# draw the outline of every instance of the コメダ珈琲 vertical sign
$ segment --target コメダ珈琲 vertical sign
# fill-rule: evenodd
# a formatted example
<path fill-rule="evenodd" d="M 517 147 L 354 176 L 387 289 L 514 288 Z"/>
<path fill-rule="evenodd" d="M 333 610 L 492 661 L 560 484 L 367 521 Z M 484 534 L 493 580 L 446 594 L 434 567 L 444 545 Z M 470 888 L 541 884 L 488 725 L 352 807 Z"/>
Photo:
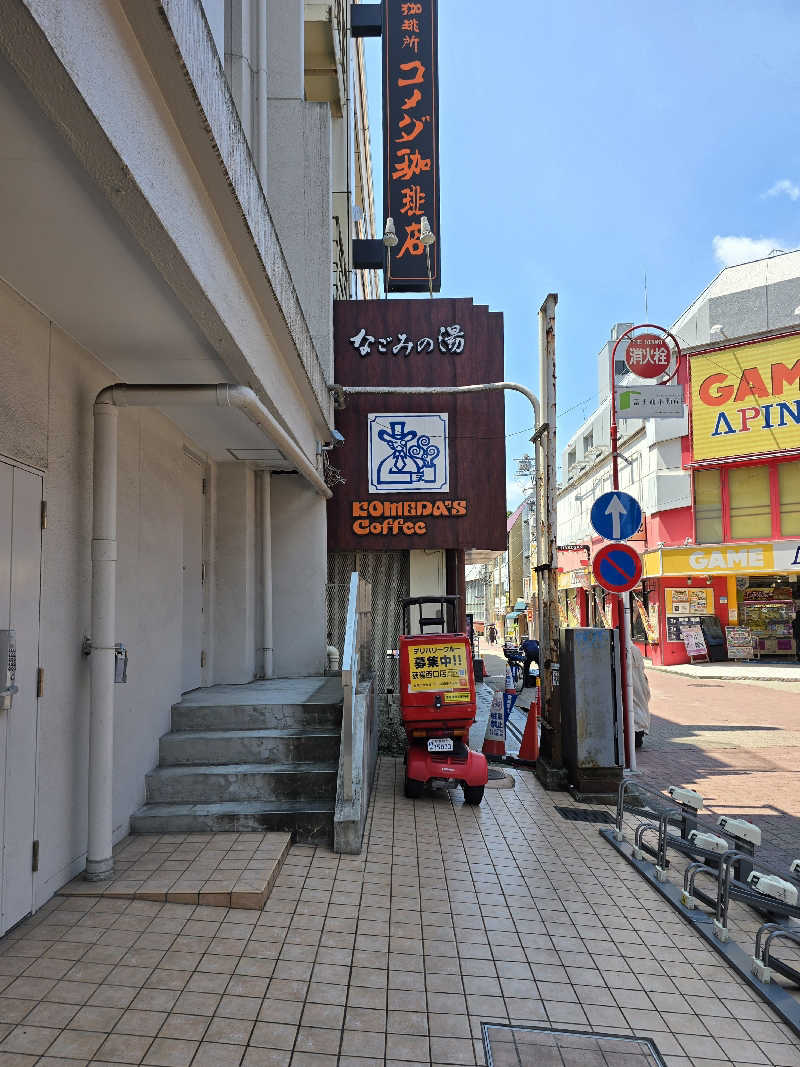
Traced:
<path fill-rule="evenodd" d="M 427 291 L 429 284 L 426 250 L 420 238 L 421 220 L 426 215 L 437 241 L 429 247 L 432 289 L 438 293 L 441 287 L 440 264 L 438 134 L 438 51 L 437 0 L 384 0 L 383 52 L 384 186 L 384 217 L 394 218 L 399 243 L 389 251 L 386 283 L 389 291 Z"/>

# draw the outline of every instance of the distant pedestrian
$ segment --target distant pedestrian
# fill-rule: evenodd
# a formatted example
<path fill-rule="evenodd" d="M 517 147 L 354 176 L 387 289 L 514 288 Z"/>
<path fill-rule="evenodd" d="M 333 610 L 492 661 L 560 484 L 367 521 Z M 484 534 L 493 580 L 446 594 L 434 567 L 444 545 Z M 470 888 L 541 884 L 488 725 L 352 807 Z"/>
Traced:
<path fill-rule="evenodd" d="M 539 668 L 540 650 L 539 642 L 531 637 L 527 637 L 521 642 L 520 649 L 524 654 L 523 677 L 523 688 L 529 685 L 529 675 L 531 664 L 535 662 Z"/>
<path fill-rule="evenodd" d="M 488 627 L 488 633 L 489 643 L 493 645 L 496 644 L 497 636 L 497 632 L 496 628 L 493 624 Z"/>

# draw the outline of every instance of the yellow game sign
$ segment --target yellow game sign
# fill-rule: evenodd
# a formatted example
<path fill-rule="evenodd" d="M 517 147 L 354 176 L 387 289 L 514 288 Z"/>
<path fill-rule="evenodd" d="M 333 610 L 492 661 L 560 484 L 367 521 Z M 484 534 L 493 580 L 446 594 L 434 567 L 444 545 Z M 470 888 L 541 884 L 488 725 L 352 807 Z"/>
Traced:
<path fill-rule="evenodd" d="M 692 427 L 693 453 L 695 460 L 735 457 L 800 448 L 800 334 L 789 337 L 720 349 L 691 357 Z"/>
<path fill-rule="evenodd" d="M 468 689 L 468 682 L 466 649 L 464 644 L 455 644 L 444 643 L 431 645 L 417 644 L 408 646 L 409 692 L 438 691 L 448 693 L 458 690 Z M 458 693 L 456 698 L 447 702 L 462 702 L 462 694 Z"/>

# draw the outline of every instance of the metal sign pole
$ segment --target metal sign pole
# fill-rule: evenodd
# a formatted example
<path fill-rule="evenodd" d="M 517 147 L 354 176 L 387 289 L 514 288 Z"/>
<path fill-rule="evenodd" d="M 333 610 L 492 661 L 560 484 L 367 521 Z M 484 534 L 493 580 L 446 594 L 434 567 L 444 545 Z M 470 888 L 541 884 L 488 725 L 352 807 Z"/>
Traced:
<path fill-rule="evenodd" d="M 625 764 L 632 772 L 636 769 L 635 742 L 633 731 L 631 689 L 628 665 L 628 656 L 630 624 L 629 595 L 621 592 L 618 596 L 618 624 L 620 639 L 620 664 Z M 611 401 L 610 424 L 610 440 L 612 467 L 612 490 L 619 491 L 618 442 L 618 430 L 616 409 L 615 355 L 619 340 L 612 350 L 610 362 L 610 389 Z"/>
<path fill-rule="evenodd" d="M 629 670 L 629 653 L 631 638 L 630 593 L 619 593 L 620 656 L 626 765 L 632 771 L 636 771 L 635 734 L 633 718 L 632 677 Z M 656 328 L 674 343 L 676 354 L 676 370 L 664 380 L 668 382 L 677 376 L 681 353 L 677 339 L 667 330 L 654 324 L 647 323 L 631 327 L 616 340 L 612 350 L 610 362 L 610 394 L 611 398 L 610 437 L 612 468 L 612 486 L 614 491 L 619 490 L 618 447 L 618 427 L 617 423 L 615 370 L 617 349 L 621 342 L 630 337 L 637 329 Z M 669 362 L 663 370 L 656 373 L 640 368 L 635 370 L 626 359 L 627 366 L 638 376 L 655 377 L 668 372 Z"/>

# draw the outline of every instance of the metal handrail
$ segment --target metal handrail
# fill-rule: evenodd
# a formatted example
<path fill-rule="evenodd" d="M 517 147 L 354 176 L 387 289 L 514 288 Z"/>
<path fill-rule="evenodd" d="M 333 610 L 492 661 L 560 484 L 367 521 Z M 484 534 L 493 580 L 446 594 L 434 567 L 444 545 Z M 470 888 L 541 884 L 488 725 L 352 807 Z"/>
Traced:
<path fill-rule="evenodd" d="M 343 709 L 341 736 L 341 744 L 343 775 L 343 789 L 345 800 L 353 800 L 353 711 L 357 692 L 359 672 L 359 648 L 357 640 L 358 604 L 358 588 L 359 576 L 357 572 L 352 572 L 350 582 L 342 662 Z"/>
<path fill-rule="evenodd" d="M 350 579 L 342 661 L 343 710 L 341 736 L 341 762 L 343 774 L 343 791 L 345 800 L 352 801 L 354 790 L 353 767 L 353 746 L 354 732 L 353 717 L 359 685 L 366 659 L 367 621 L 370 613 L 371 585 L 360 578 L 357 572 L 353 572 Z"/>

